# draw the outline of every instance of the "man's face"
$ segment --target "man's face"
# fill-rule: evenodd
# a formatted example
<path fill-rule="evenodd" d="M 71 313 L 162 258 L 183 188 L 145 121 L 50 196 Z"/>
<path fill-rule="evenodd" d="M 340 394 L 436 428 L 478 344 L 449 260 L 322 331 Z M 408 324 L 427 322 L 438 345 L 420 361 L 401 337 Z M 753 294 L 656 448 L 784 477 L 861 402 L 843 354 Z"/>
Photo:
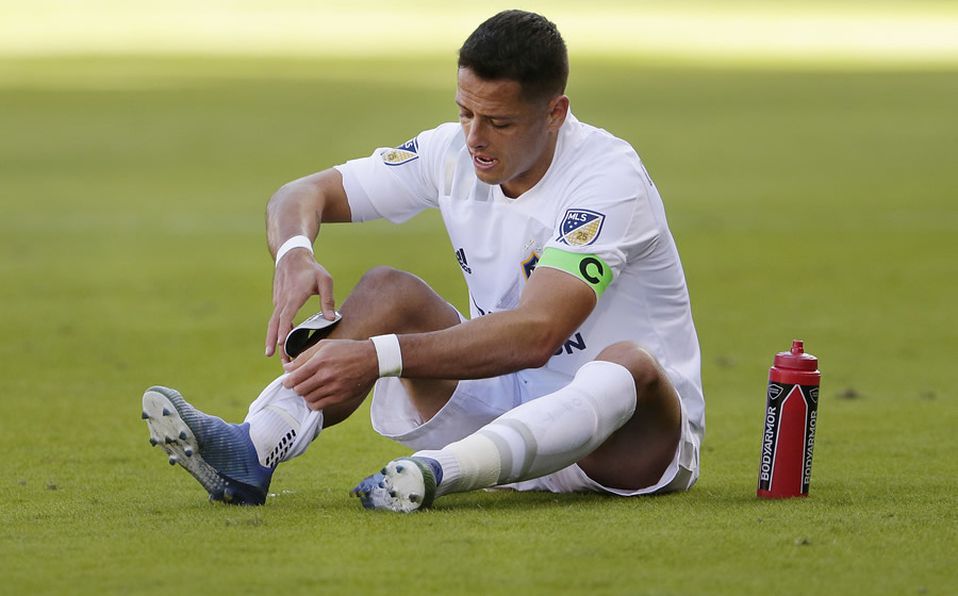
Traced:
<path fill-rule="evenodd" d="M 488 184 L 499 184 L 506 196 L 515 198 L 531 188 L 542 178 L 552 161 L 558 131 L 565 117 L 569 101 L 563 94 L 548 100 L 531 100 L 522 97 L 520 83 L 510 80 L 488 80 L 480 78 L 467 68 L 460 68 L 458 76 L 458 89 L 456 98 L 467 147 L 471 155 L 477 178 Z"/>

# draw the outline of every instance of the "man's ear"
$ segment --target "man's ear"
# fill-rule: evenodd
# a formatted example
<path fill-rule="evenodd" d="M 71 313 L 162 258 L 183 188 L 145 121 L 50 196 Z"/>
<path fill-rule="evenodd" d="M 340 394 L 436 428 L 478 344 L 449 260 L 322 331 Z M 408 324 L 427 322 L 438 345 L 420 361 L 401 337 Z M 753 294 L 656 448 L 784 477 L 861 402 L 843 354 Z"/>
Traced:
<path fill-rule="evenodd" d="M 550 129 L 557 131 L 561 127 L 565 120 L 569 109 L 569 101 L 568 97 L 564 95 L 559 95 L 550 102 Z"/>

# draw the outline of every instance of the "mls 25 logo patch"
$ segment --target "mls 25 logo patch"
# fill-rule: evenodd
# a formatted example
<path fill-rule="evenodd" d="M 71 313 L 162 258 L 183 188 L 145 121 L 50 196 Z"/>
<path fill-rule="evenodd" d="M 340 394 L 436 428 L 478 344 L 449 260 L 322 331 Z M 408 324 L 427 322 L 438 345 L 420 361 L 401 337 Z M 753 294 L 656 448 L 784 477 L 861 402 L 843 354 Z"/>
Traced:
<path fill-rule="evenodd" d="M 382 152 L 381 156 L 385 164 L 391 166 L 398 166 L 414 160 L 418 158 L 418 142 L 415 137 L 402 145 L 394 149 L 389 149 Z"/>
<path fill-rule="evenodd" d="M 560 237 L 556 240 L 571 246 L 585 246 L 594 242 L 600 233 L 606 215 L 594 211 L 583 209 L 570 209 L 566 212 L 560 227 Z"/>

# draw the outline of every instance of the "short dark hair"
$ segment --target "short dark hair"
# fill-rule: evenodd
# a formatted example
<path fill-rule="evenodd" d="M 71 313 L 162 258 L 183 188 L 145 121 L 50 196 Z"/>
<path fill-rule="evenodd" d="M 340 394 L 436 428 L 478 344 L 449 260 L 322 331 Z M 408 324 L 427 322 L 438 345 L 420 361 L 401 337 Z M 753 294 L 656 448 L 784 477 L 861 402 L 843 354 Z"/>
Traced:
<path fill-rule="evenodd" d="M 568 58 L 566 46 L 555 24 L 538 14 L 519 10 L 506 10 L 495 15 L 484 22 L 471 34 L 459 50 L 458 68 L 468 68 L 482 79 L 493 80 L 505 79 L 517 81 L 521 85 L 523 96 L 529 99 L 540 99 L 564 93 L 569 71 Z"/>

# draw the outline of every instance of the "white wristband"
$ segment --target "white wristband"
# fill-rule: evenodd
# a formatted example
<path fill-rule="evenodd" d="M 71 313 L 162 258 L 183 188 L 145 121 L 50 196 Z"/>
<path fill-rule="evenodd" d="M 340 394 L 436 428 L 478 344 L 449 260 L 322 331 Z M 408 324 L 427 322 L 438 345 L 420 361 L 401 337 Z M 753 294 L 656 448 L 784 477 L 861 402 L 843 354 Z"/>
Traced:
<path fill-rule="evenodd" d="M 285 241 L 279 248 L 276 254 L 275 263 L 277 266 L 282 258 L 290 251 L 297 248 L 305 248 L 313 255 L 313 251 L 312 242 L 304 235 L 296 235 Z"/>
<path fill-rule="evenodd" d="M 397 335 L 393 334 L 370 337 L 375 347 L 377 355 L 380 377 L 399 377 L 402 373 L 402 357 L 400 345 Z"/>

